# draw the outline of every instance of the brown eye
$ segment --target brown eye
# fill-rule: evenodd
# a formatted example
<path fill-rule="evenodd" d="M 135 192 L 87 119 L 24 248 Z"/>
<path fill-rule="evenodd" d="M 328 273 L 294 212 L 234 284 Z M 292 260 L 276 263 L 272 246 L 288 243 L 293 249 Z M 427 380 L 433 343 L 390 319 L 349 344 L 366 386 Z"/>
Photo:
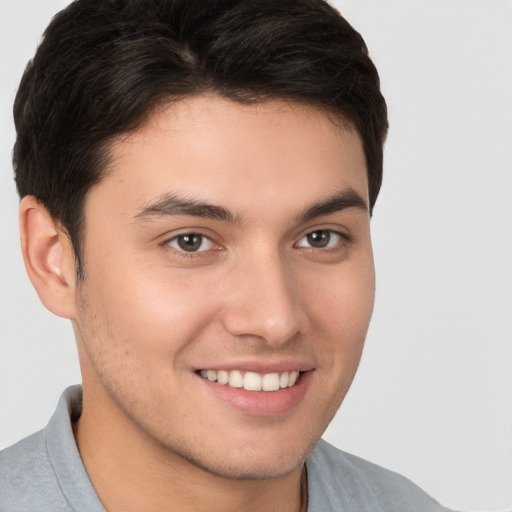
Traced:
<path fill-rule="evenodd" d="M 315 231 L 305 236 L 310 246 L 316 248 L 324 248 L 328 246 L 331 238 L 331 232 L 327 230 L 318 230 L 320 231 Z"/>
<path fill-rule="evenodd" d="M 326 229 L 321 230 L 316 230 L 309 233 L 300 240 L 297 245 L 299 247 L 319 249 L 326 249 L 333 248 L 341 242 L 345 238 L 342 234 L 332 230 Z"/>
<path fill-rule="evenodd" d="M 185 233 L 177 236 L 171 239 L 168 244 L 176 249 L 186 252 L 202 252 L 207 250 L 212 247 L 212 240 L 209 238 L 203 235 L 195 233 Z"/>

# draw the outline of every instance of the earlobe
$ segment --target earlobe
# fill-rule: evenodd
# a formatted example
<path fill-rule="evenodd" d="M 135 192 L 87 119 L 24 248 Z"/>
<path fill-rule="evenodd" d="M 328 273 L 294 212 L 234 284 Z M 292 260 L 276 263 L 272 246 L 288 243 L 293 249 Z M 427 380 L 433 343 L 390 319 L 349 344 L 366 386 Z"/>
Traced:
<path fill-rule="evenodd" d="M 30 279 L 45 307 L 58 316 L 73 319 L 75 315 L 75 284 L 74 255 L 70 240 L 60 227 L 57 221 L 53 219 L 46 208 L 33 196 L 26 196 L 21 200 L 19 216 L 22 251 L 27 272 Z"/>

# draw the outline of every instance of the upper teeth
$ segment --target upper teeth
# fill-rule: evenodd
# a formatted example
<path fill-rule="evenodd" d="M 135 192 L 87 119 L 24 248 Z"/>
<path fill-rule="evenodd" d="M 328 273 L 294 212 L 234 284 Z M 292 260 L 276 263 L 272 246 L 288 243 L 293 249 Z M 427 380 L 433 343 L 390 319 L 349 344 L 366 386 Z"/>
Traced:
<path fill-rule="evenodd" d="M 299 371 L 289 371 L 277 373 L 260 374 L 253 372 L 243 372 L 236 370 L 227 371 L 221 370 L 201 370 L 199 375 L 211 381 L 215 381 L 222 385 L 227 384 L 232 387 L 241 388 L 252 391 L 274 391 L 293 386 L 296 382 L 299 375 Z"/>

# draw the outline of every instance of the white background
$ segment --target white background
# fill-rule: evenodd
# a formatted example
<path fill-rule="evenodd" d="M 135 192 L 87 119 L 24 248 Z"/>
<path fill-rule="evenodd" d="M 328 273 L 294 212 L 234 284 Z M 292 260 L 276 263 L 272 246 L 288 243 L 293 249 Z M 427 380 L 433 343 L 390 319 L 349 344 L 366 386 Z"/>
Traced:
<path fill-rule="evenodd" d="M 512 48 L 512 2 L 505 0 L 436 0 L 424 1 L 340 0 L 334 4 L 363 35 L 381 75 L 383 90 L 389 105 L 391 127 L 386 149 L 384 184 L 372 223 L 378 280 L 376 308 L 359 373 L 343 407 L 325 436 L 337 446 L 405 474 L 446 505 L 461 510 L 509 510 L 512 503 Z M 72 330 L 68 322 L 52 316 L 41 306 L 24 272 L 18 241 L 17 201 L 10 163 L 10 154 L 14 138 L 11 110 L 14 93 L 23 69 L 51 15 L 68 3 L 64 0 L 0 0 L 0 325 L 0 449 L 45 426 L 64 387 L 80 380 Z"/>

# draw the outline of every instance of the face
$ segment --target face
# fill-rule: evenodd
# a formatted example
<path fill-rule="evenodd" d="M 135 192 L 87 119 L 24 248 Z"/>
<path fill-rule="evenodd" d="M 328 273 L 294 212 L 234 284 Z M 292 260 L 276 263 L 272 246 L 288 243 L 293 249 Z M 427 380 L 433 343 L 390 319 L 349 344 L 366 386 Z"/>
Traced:
<path fill-rule="evenodd" d="M 141 129 L 115 142 L 109 174 L 86 195 L 84 251 L 85 280 L 76 291 L 77 313 L 73 320 L 84 378 L 84 404 L 98 415 L 122 418 L 119 430 L 128 429 L 169 456 L 218 475 L 233 478 L 277 478 L 299 468 L 340 406 L 356 371 L 371 314 L 374 294 L 374 275 L 369 225 L 366 167 L 361 143 L 355 132 L 336 126 L 322 110 L 278 101 L 248 107 L 212 95 L 187 98 L 153 115 Z"/>

